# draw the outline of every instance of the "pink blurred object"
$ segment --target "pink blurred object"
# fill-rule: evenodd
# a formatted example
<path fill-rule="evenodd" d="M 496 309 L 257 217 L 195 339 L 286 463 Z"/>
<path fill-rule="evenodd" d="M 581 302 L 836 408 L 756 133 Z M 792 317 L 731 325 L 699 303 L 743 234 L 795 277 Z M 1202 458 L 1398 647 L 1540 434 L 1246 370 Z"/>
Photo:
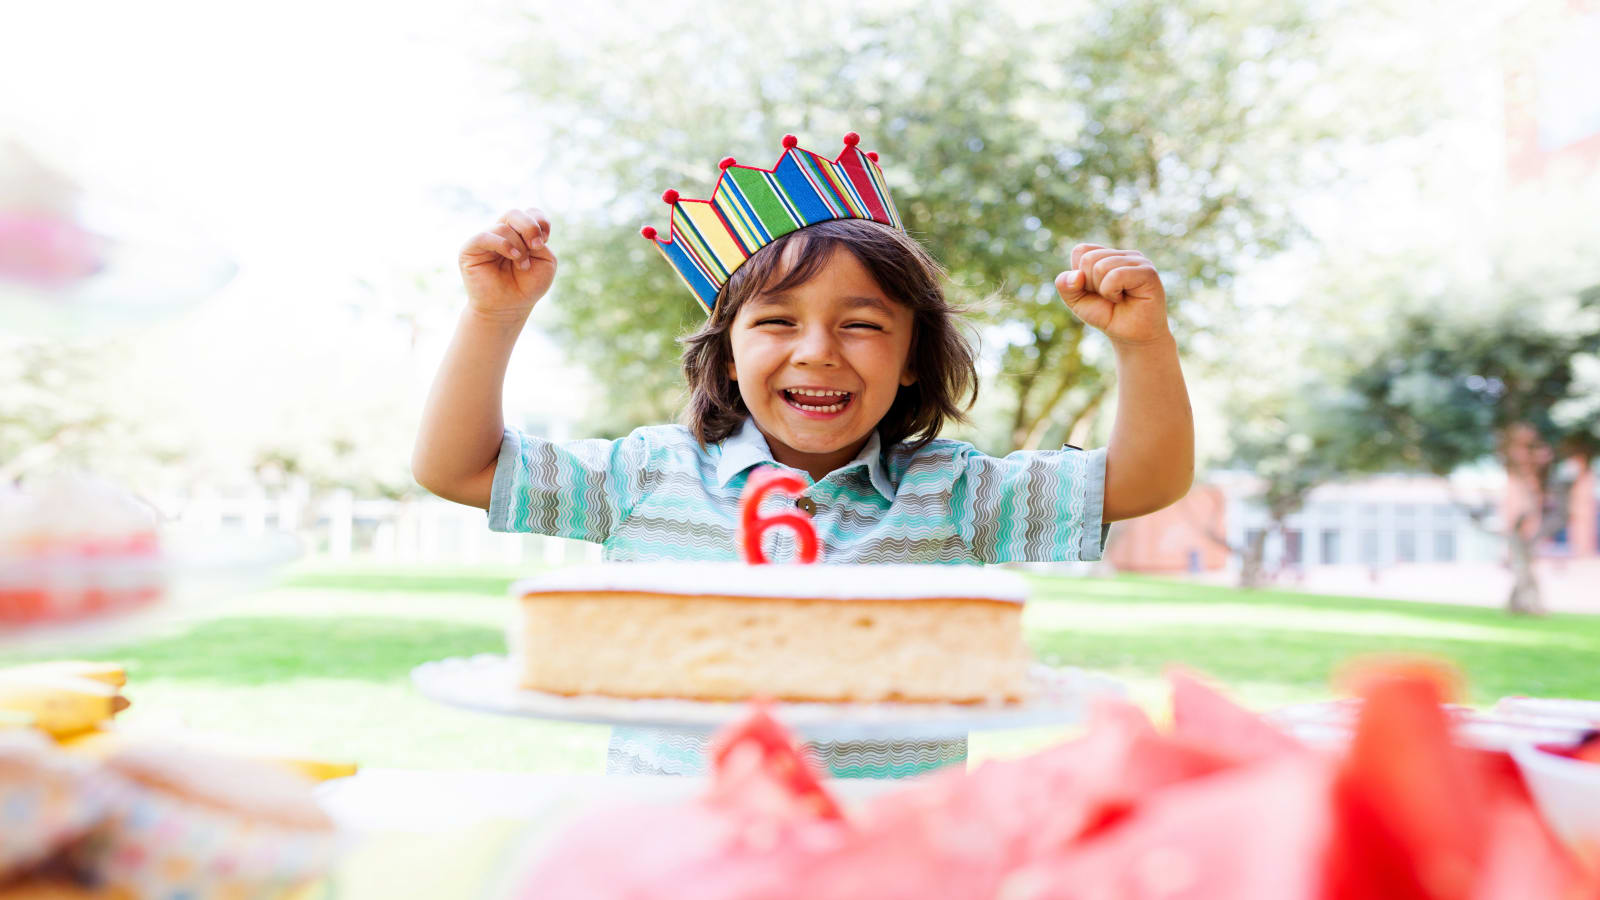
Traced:
<path fill-rule="evenodd" d="M 48 290 L 61 289 L 98 272 L 104 267 L 107 240 L 82 228 L 74 222 L 32 214 L 0 210 L 0 278 Z"/>
<path fill-rule="evenodd" d="M 1509 756 L 1459 744 L 1441 681 L 1405 667 L 1365 678 L 1352 739 L 1337 751 L 1312 750 L 1188 675 L 1174 675 L 1174 731 L 1162 734 L 1130 703 L 1104 704 L 1084 737 L 1025 758 L 933 775 L 871 801 L 843 819 L 830 796 L 764 709 L 720 738 L 712 796 L 689 804 L 614 810 L 592 817 L 560 841 L 534 868 L 518 896 L 562 898 L 871 898 L 996 897 L 1011 900 L 1312 900 L 1503 900 L 1600 898 L 1600 875 L 1553 838 L 1537 814 Z"/>
<path fill-rule="evenodd" d="M 135 327 L 171 315 L 211 295 L 231 279 L 237 269 L 203 228 L 171 219 L 176 210 L 119 199 L 115 185 L 86 187 L 18 141 L 0 136 L 0 332 L 41 336 L 73 336 Z"/>

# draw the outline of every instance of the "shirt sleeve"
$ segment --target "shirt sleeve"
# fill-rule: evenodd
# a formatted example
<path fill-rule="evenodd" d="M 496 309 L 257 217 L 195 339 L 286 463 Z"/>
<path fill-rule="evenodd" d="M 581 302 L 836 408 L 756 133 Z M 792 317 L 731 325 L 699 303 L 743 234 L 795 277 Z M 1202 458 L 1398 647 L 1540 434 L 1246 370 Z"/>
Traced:
<path fill-rule="evenodd" d="M 1101 558 L 1105 534 L 1102 521 L 1106 454 L 1104 447 L 1094 450 L 1018 451 L 999 459 L 969 447 L 961 461 L 951 491 L 951 507 L 961 535 L 977 558 L 986 563 L 1034 561 L 1093 561 Z"/>
<path fill-rule="evenodd" d="M 605 542 L 619 522 L 623 521 L 644 493 L 650 446 L 641 430 L 616 440 L 593 439 L 564 442 L 549 441 L 514 429 L 505 430 L 491 489 L 488 527 L 497 532 L 528 532 L 592 542 Z"/>

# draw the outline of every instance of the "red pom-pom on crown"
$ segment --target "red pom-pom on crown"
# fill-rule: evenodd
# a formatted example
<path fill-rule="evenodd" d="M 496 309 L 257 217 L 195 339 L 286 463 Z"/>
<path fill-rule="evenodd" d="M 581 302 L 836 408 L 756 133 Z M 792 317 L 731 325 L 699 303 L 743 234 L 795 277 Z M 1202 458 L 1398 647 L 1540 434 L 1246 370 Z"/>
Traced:
<path fill-rule="evenodd" d="M 859 143 L 860 137 L 858 133 L 852 131 L 845 134 L 843 138 L 843 143 L 847 146 L 854 147 Z"/>
<path fill-rule="evenodd" d="M 673 204 L 678 202 L 680 196 L 678 191 L 674 189 L 668 189 L 663 192 L 661 199 L 668 204 Z"/>
<path fill-rule="evenodd" d="M 641 228 L 640 232 L 643 237 L 654 240 L 657 236 L 657 228 L 648 225 Z"/>
<path fill-rule="evenodd" d="M 782 139 L 782 146 L 786 149 L 792 149 L 798 145 L 798 138 L 792 134 L 786 134 Z"/>
<path fill-rule="evenodd" d="M 729 156 L 720 160 L 718 165 L 720 170 L 724 170 L 736 164 L 736 158 Z"/>

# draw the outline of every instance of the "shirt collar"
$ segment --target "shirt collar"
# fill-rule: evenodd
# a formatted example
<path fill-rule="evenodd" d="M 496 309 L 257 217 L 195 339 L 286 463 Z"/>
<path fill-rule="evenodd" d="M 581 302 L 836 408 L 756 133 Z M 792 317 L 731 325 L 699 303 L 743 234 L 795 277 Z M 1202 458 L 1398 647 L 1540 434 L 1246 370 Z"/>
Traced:
<path fill-rule="evenodd" d="M 721 443 L 721 456 L 717 468 L 718 485 L 724 487 L 737 475 L 761 463 L 776 463 L 766 440 L 754 423 L 753 418 L 747 417 L 740 429 Z M 896 494 L 895 486 L 888 477 L 884 466 L 880 435 L 874 429 L 866 443 L 854 458 L 836 471 L 844 472 L 859 466 L 865 466 L 871 485 L 887 500 L 892 502 Z"/>

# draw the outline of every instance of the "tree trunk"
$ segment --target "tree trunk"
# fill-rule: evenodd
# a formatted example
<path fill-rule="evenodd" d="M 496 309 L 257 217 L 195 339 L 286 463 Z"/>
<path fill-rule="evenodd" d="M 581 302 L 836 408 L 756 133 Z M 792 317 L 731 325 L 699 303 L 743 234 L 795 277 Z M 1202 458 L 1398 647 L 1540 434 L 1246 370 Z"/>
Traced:
<path fill-rule="evenodd" d="M 1508 535 L 1508 543 L 1510 567 L 1513 575 L 1513 585 L 1507 601 L 1507 609 L 1511 614 L 1526 615 L 1543 615 L 1546 611 L 1543 604 L 1540 586 L 1533 567 L 1535 544 L 1522 529 L 1523 517 L 1520 517 Z"/>
<path fill-rule="evenodd" d="M 1255 589 L 1261 587 L 1265 579 L 1265 575 L 1263 563 L 1264 547 L 1268 531 L 1264 529 L 1252 537 L 1245 547 L 1241 568 L 1239 587 L 1246 589 Z"/>

